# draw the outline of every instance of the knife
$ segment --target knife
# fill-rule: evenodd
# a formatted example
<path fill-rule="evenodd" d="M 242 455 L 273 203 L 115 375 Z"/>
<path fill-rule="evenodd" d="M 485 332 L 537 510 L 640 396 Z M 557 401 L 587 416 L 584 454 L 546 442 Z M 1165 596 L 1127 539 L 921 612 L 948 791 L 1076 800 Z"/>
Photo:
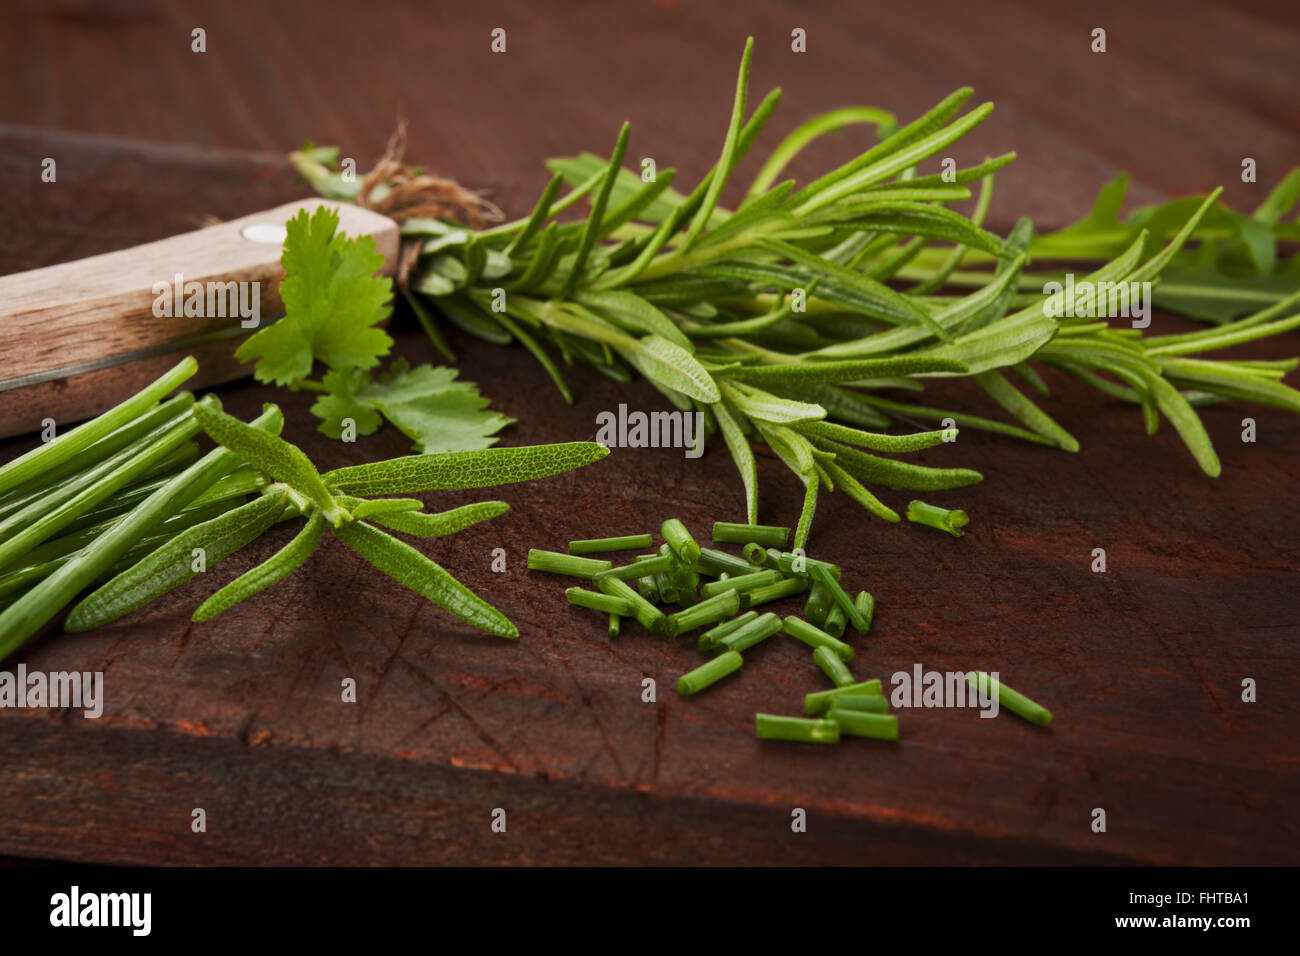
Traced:
<path fill-rule="evenodd" d="M 400 227 L 388 217 L 354 205 L 310 198 L 129 249 L 0 277 L 0 437 L 33 432 L 52 419 L 57 430 L 100 413 L 152 381 L 188 353 L 199 359 L 200 371 L 186 386 L 198 389 L 250 375 L 253 367 L 232 357 L 240 343 L 284 313 L 279 294 L 284 223 L 304 207 L 309 213 L 324 204 L 339 212 L 339 230 L 351 237 L 371 235 L 384 258 L 383 275 L 396 274 Z"/>

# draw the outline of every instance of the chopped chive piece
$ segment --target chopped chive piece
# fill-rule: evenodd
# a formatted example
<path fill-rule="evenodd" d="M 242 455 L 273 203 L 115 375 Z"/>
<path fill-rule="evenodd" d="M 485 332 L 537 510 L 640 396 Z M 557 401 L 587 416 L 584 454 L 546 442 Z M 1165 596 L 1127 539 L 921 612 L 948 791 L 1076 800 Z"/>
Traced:
<path fill-rule="evenodd" d="M 652 546 L 653 540 L 652 535 L 647 533 L 632 535 L 592 539 L 582 539 L 569 542 L 569 553 L 575 555 L 630 550 Z"/>
<path fill-rule="evenodd" d="M 748 611 L 739 616 L 724 622 L 705 632 L 700 636 L 698 646 L 701 651 L 710 651 L 716 649 L 720 642 L 724 638 L 758 617 L 758 611 Z"/>
<path fill-rule="evenodd" d="M 666 624 L 666 633 L 670 636 L 675 636 L 702 626 L 714 624 L 724 619 L 732 617 L 738 613 L 740 605 L 739 595 L 734 591 L 728 591 L 699 602 L 682 611 L 669 615 Z"/>
<path fill-rule="evenodd" d="M 680 598 L 689 597 L 694 601 L 699 585 L 699 576 L 692 566 L 684 566 L 678 563 L 673 569 L 667 572 Z"/>
<path fill-rule="evenodd" d="M 791 552 L 782 552 L 777 555 L 776 566 L 785 574 L 811 575 L 813 570 L 819 566 L 826 568 L 837 582 L 840 577 L 841 569 L 836 565 Z"/>
<path fill-rule="evenodd" d="M 899 737 L 897 715 L 838 709 L 832 709 L 827 716 L 833 722 L 839 726 L 841 733 L 862 737 L 896 741 Z"/>
<path fill-rule="evenodd" d="M 610 568 L 596 573 L 592 579 L 597 581 L 610 577 L 627 580 L 669 571 L 675 567 L 675 560 L 670 556 L 655 556 L 642 560 L 638 560 L 628 565 Z"/>
<path fill-rule="evenodd" d="M 991 677 L 986 672 L 978 671 L 967 675 L 967 682 L 987 699 L 991 699 L 993 693 L 996 693 L 999 704 L 1029 722 L 1038 726 L 1045 726 L 1051 722 L 1052 714 L 1039 704 Z"/>
<path fill-rule="evenodd" d="M 872 595 L 864 591 L 860 591 L 854 600 L 854 604 L 866 626 L 858 632 L 864 635 L 870 628 L 872 622 L 874 611 L 874 599 Z"/>
<path fill-rule="evenodd" d="M 630 614 L 646 629 L 657 632 L 663 629 L 666 616 L 656 607 L 647 601 L 624 581 L 613 578 L 607 578 L 595 583 L 601 591 L 607 594 L 626 599 L 631 607 Z"/>
<path fill-rule="evenodd" d="M 837 744 L 840 738 L 840 725 L 831 720 L 790 717 L 758 713 L 756 717 L 756 735 L 758 739 L 828 744 Z"/>
<path fill-rule="evenodd" d="M 754 568 L 750 563 L 727 553 L 707 548 L 701 548 L 700 556 L 695 563 L 695 567 L 698 572 L 714 577 L 719 577 L 722 573 L 733 574 L 744 574 L 752 572 Z"/>
<path fill-rule="evenodd" d="M 745 592 L 741 595 L 742 605 L 747 608 L 783 599 L 801 593 L 810 586 L 806 580 L 796 577 L 786 579 L 774 584 L 764 586 Z"/>
<path fill-rule="evenodd" d="M 839 688 L 853 683 L 853 675 L 843 661 L 834 651 L 827 647 L 816 647 L 813 652 L 813 659 L 832 682 Z"/>
<path fill-rule="evenodd" d="M 778 570 L 760 570 L 748 574 L 722 578 L 716 581 L 707 583 L 701 588 L 701 595 L 706 598 L 711 597 L 729 590 L 740 592 L 751 590 L 758 587 L 778 583 L 784 579 Z"/>
<path fill-rule="evenodd" d="M 636 586 L 638 593 L 652 603 L 657 603 L 660 599 L 660 594 L 658 585 L 656 582 L 657 576 L 652 575 L 636 579 Z"/>
<path fill-rule="evenodd" d="M 837 638 L 842 638 L 847 626 L 847 615 L 844 610 L 838 603 L 834 603 L 826 615 L 822 628 L 827 633 Z"/>
<path fill-rule="evenodd" d="M 680 677 L 677 683 L 678 693 L 684 696 L 694 694 L 732 673 L 742 666 L 743 660 L 740 654 L 734 651 L 726 651 L 697 668 Z"/>
<path fill-rule="evenodd" d="M 661 528 L 661 533 L 665 541 L 683 563 L 693 566 L 700 557 L 702 550 L 679 519 L 671 518 L 665 521 Z"/>
<path fill-rule="evenodd" d="M 783 548 L 787 545 L 790 530 L 788 527 L 722 522 L 714 522 L 712 538 L 714 542 L 737 543 L 741 544 L 753 542 L 765 547 Z"/>
<path fill-rule="evenodd" d="M 776 614 L 768 612 L 747 623 L 721 639 L 718 645 L 730 651 L 742 652 L 765 640 L 780 631 L 781 627 L 780 619 Z"/>
<path fill-rule="evenodd" d="M 823 627 L 828 613 L 832 606 L 833 600 L 828 590 L 819 583 L 814 583 L 804 608 L 804 618 L 819 627 Z"/>
<path fill-rule="evenodd" d="M 659 594 L 658 601 L 665 603 L 675 603 L 678 596 L 676 588 L 667 574 L 662 572 L 654 575 L 655 585 Z"/>
<path fill-rule="evenodd" d="M 960 537 L 965 533 L 959 530 L 970 522 L 967 514 L 961 510 L 948 510 L 913 499 L 908 505 L 907 516 L 909 521 L 929 526 L 947 532 L 955 537 Z"/>
<path fill-rule="evenodd" d="M 848 620 L 859 633 L 865 633 L 869 624 L 854 603 L 825 565 L 819 564 L 812 566 L 811 572 L 813 579 L 823 584 L 830 592 L 836 604 L 844 610 Z"/>
<path fill-rule="evenodd" d="M 882 694 L 849 694 L 845 693 L 834 698 L 834 710 L 863 711 L 877 713 L 888 713 L 888 701 Z"/>
<path fill-rule="evenodd" d="M 824 713 L 833 707 L 839 696 L 844 694 L 863 695 L 881 695 L 881 683 L 879 679 L 872 679 L 867 681 L 846 685 L 830 690 L 806 694 L 805 699 L 805 709 L 808 714 L 819 714 Z"/>
<path fill-rule="evenodd" d="M 612 615 L 632 615 L 632 608 L 630 602 L 623 598 L 590 591 L 582 588 L 574 587 L 566 590 L 566 596 L 570 604 L 605 612 Z"/>
<path fill-rule="evenodd" d="M 831 650 L 842 660 L 847 662 L 853 658 L 854 653 L 853 648 L 821 629 L 797 617 L 788 616 L 784 619 L 783 628 L 787 633 L 813 648 L 825 647 Z"/>
<path fill-rule="evenodd" d="M 616 613 L 610 613 L 609 618 L 608 632 L 610 638 L 615 638 L 620 635 L 621 627 L 621 616 Z"/>
<path fill-rule="evenodd" d="M 774 548 L 770 551 L 757 542 L 750 542 L 743 547 L 743 555 L 750 566 L 750 573 L 755 568 L 761 568 L 778 569 L 778 562 L 772 557 L 772 553 L 779 554 Z"/>
<path fill-rule="evenodd" d="M 556 552 L 534 549 L 529 550 L 527 562 L 527 569 L 591 579 L 597 573 L 612 567 L 612 561 L 579 557 Z"/>

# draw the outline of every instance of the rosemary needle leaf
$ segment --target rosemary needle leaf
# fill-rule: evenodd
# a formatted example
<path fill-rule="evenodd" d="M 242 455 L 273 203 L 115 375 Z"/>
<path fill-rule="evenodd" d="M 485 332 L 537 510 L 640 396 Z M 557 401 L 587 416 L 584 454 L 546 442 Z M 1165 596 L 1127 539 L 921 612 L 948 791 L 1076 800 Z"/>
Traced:
<path fill-rule="evenodd" d="M 193 612 L 192 620 L 196 622 L 206 621 L 285 578 L 303 564 L 314 552 L 322 537 L 327 520 L 320 511 L 314 511 L 305 525 L 293 539 L 272 557 L 245 573 L 216 592 Z"/>
<path fill-rule="evenodd" d="M 709 406 L 717 421 L 726 445 L 741 476 L 745 492 L 746 512 L 746 521 L 751 524 L 756 523 L 758 510 L 758 488 L 756 463 L 750 444 L 723 402 Z"/>
<path fill-rule="evenodd" d="M 337 469 L 322 476 L 329 486 L 347 494 L 360 495 L 401 494 L 443 489 L 485 487 L 532 480 L 563 473 L 608 457 L 609 449 L 595 442 L 564 443 L 409 456 Z"/>
<path fill-rule="evenodd" d="M 563 285 L 563 295 L 569 295 L 581 278 L 589 255 L 600 231 L 605 209 L 625 153 L 630 132 L 630 123 L 624 122 L 600 188 L 592 203 L 591 214 L 587 220 L 573 265 Z"/>
<path fill-rule="evenodd" d="M 504 638 L 518 638 L 518 629 L 504 614 L 468 589 L 440 566 L 409 545 L 364 522 L 354 521 L 334 530 L 335 534 L 347 545 L 380 570 L 405 586 L 415 591 L 474 627 Z"/>
<path fill-rule="evenodd" d="M 199 574 L 194 568 L 194 549 L 202 549 L 205 570 L 252 542 L 278 520 L 287 502 L 286 492 L 280 490 L 271 492 L 215 518 L 185 530 L 86 597 L 71 610 L 63 625 L 67 632 L 84 632 L 108 623 L 134 611 Z"/>
<path fill-rule="evenodd" d="M 283 482 L 315 504 L 330 522 L 336 525 L 344 520 L 344 511 L 335 500 L 311 461 L 298 447 L 273 434 L 248 425 L 223 412 L 199 405 L 194 408 L 195 418 L 212 439 L 278 481 Z"/>
<path fill-rule="evenodd" d="M 396 531 L 421 537 L 440 537 L 460 531 L 479 522 L 497 517 L 509 510 L 509 504 L 501 501 L 486 501 L 466 505 L 435 514 L 428 514 L 414 511 L 372 513 L 369 518 L 371 522 Z"/>

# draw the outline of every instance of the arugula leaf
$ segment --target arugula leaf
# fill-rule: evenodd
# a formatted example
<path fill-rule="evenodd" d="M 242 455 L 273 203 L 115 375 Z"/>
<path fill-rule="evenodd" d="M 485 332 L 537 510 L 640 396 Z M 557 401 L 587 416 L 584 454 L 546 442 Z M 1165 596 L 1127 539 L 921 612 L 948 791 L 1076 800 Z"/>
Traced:
<path fill-rule="evenodd" d="M 318 430 L 333 438 L 341 438 L 343 419 L 352 418 L 358 434 L 370 435 L 386 418 L 413 440 L 416 450 L 423 453 L 474 450 L 488 447 L 498 441 L 495 433 L 515 420 L 487 408 L 490 400 L 482 396 L 474 383 L 456 381 L 456 369 L 423 365 L 412 368 L 400 357 L 381 375 L 373 379 L 364 369 L 335 370 L 325 375 L 322 382 L 327 391 L 310 409 L 324 420 Z"/>
<path fill-rule="evenodd" d="M 286 310 L 286 317 L 251 336 L 235 353 L 238 360 L 256 362 L 254 373 L 258 381 L 286 385 L 308 378 L 317 359 L 334 369 L 371 368 L 390 350 L 393 341 L 384 330 L 373 327 L 391 313 L 392 282 L 389 278 L 375 275 L 384 262 L 371 237 L 350 239 L 337 231 L 338 213 L 322 205 L 310 217 L 304 208 L 286 224 L 287 236 L 281 260 L 286 274 L 279 291 Z"/>

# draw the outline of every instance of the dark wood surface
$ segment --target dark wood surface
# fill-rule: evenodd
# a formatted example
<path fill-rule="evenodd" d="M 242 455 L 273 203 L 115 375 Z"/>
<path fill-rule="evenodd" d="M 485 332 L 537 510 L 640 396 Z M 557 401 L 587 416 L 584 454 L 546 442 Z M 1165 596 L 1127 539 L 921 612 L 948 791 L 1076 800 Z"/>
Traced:
<path fill-rule="evenodd" d="M 1227 405 L 1203 413 L 1225 466 L 1219 481 L 1203 476 L 1167 426 L 1148 439 L 1135 411 L 1055 376 L 1048 408 L 1084 445 L 1075 456 L 970 432 L 920 459 L 981 469 L 983 484 L 933 497 L 973 516 L 966 538 L 876 522 L 840 495 L 824 497 L 811 544 L 877 597 L 876 622 L 853 665 L 864 678 L 912 669 L 993 669 L 1056 712 L 1050 730 L 961 710 L 903 710 L 899 745 L 852 740 L 835 749 L 756 742 L 754 711 L 793 712 L 824 680 L 799 644 L 778 641 L 751 654 L 743 672 L 695 699 L 678 699 L 672 682 L 701 659 L 691 647 L 631 629 L 611 643 L 599 618 L 563 603 L 565 581 L 524 571 L 526 551 L 603 531 L 648 528 L 675 513 L 703 536 L 714 518 L 738 516 L 742 497 L 729 458 L 717 447 L 695 462 L 669 450 L 620 450 L 584 472 L 493 492 L 428 496 L 439 507 L 500 496 L 513 511 L 432 547 L 431 554 L 520 622 L 519 642 L 482 637 L 327 543 L 307 571 L 211 623 L 191 626 L 188 613 L 214 585 L 199 580 L 114 626 L 84 635 L 44 635 L 3 666 L 105 672 L 106 712 L 98 722 L 65 712 L 0 710 L 0 855 L 102 862 L 285 863 L 1296 863 L 1299 532 L 1295 507 L 1300 421 L 1280 411 Z M 753 87 L 787 90 L 772 137 L 816 109 L 868 101 L 910 116 L 965 82 L 999 106 L 959 155 L 1018 150 L 1022 158 L 999 179 L 995 226 L 1029 213 L 1045 229 L 1077 217 L 1117 168 L 1134 172 L 1136 201 L 1226 184 L 1230 200 L 1249 209 L 1300 154 L 1300 118 L 1291 89 L 1300 30 L 1288 4 L 1089 5 L 1087 13 L 1056 5 L 815 5 L 753 4 L 392 5 L 272 4 L 53 3 L 23 7 L 0 34 L 0 167 L 7 205 L 0 227 L 0 273 L 91 255 L 273 205 L 304 194 L 277 156 L 309 135 L 372 161 L 402 110 L 410 122 L 410 156 L 491 193 L 511 214 L 525 211 L 550 154 L 607 149 L 621 119 L 633 120 L 634 151 L 697 176 L 717 151 L 743 36 L 758 37 Z M 529 356 L 452 335 L 463 373 L 518 422 L 502 438 L 509 445 L 591 437 L 601 409 L 662 407 L 657 392 L 573 372 L 577 403 L 567 407 Z M 228 409 L 247 415 L 272 398 L 286 407 L 289 434 L 327 467 L 406 452 L 392 430 L 347 446 L 318 435 L 304 398 L 243 382 L 220 390 Z M 761 453 L 764 521 L 792 521 L 800 490 L 778 461 Z M 284 527 L 211 573 L 222 582 L 272 552 L 292 532 Z M 849 133 L 797 169 L 804 175 L 867 141 Z M 1255 358 L 1300 354 L 1300 335 L 1242 350 Z M 421 335 L 402 332 L 398 351 L 417 362 L 433 357 Z M 992 410 L 960 383 L 934 390 L 974 410 Z M 1259 160 L 1260 185 L 1239 183 L 1240 156 Z M 1107 27 L 1111 53 L 1087 53 L 1089 30 Z M 58 184 L 38 183 L 41 157 L 58 157 Z M 488 54 L 488 30 L 508 28 L 506 55 Z M 809 30 L 809 54 L 789 53 L 791 27 Z M 192 27 L 208 29 L 208 54 L 188 52 Z M 343 678 L 357 679 L 359 703 L 338 702 Z M 1259 703 L 1240 702 L 1242 678 L 1259 681 Z M 808 810 L 808 833 L 790 832 L 791 808 Z M 1258 442 L 1239 441 L 1245 414 L 1258 420 Z M 1107 549 L 1109 572 L 1090 573 L 1094 547 Z M 207 810 L 208 833 L 190 832 L 192 808 Z M 508 810 L 507 834 L 489 830 L 494 807 Z M 640 702 L 645 676 L 658 681 L 658 703 Z M 1088 827 L 1095 807 L 1108 811 L 1105 835 Z M 496 547 L 507 549 L 508 572 L 489 571 Z M 31 440 L 0 445 L 7 459 Z"/>

